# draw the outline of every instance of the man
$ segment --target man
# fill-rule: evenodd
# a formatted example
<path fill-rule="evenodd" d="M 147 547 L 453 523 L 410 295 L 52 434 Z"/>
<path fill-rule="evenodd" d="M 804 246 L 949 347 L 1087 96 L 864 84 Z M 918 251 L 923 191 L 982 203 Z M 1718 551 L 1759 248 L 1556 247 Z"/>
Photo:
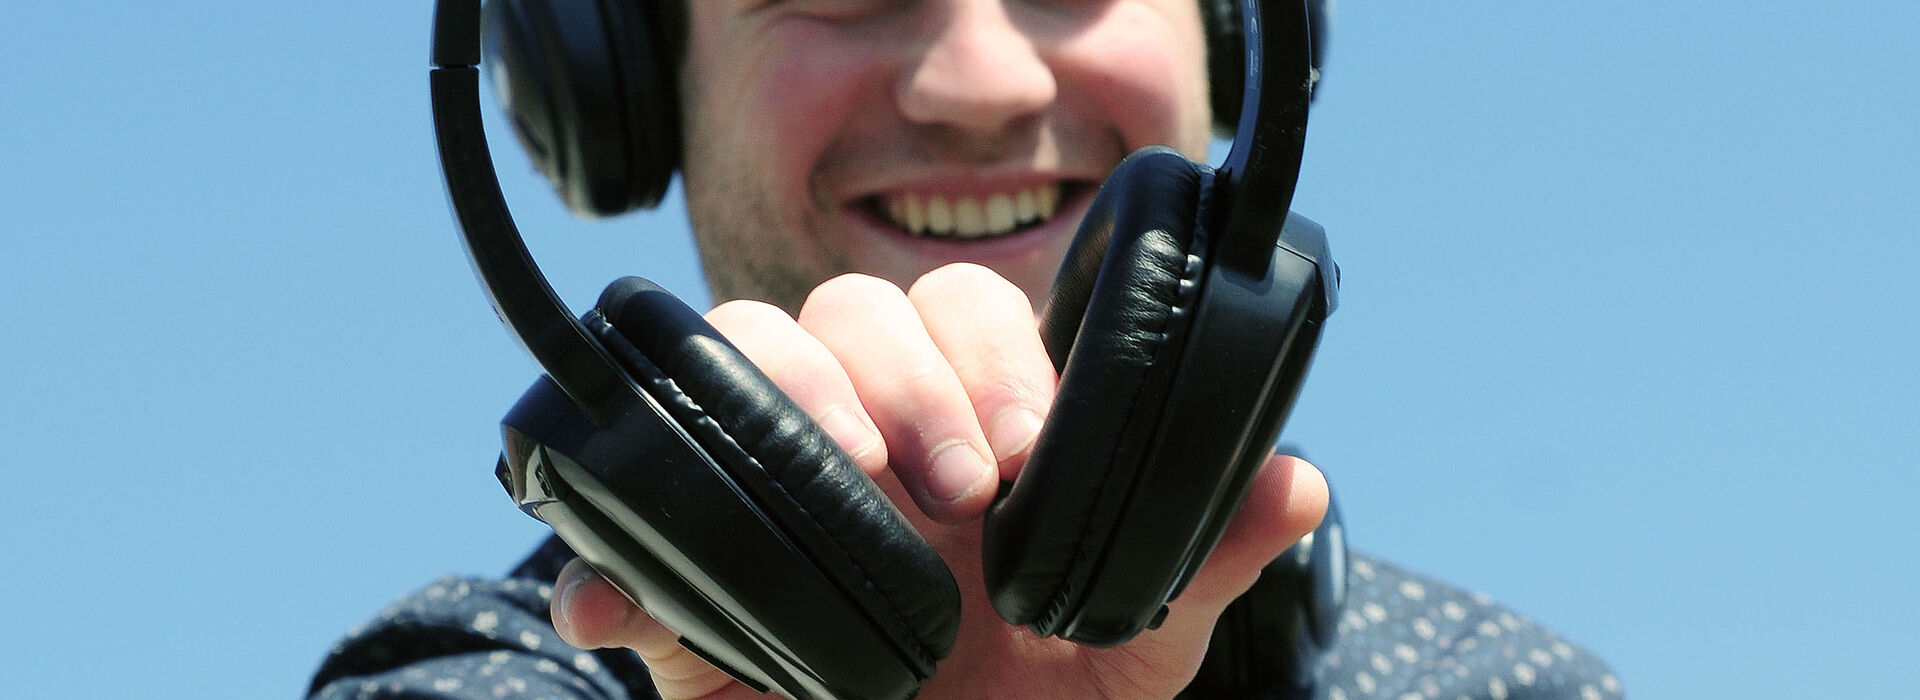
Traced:
<path fill-rule="evenodd" d="M 1194 678 L 1221 610 L 1253 585 L 1263 566 L 1316 525 L 1327 509 L 1327 486 L 1318 471 L 1300 459 L 1275 455 L 1256 479 L 1233 525 L 1161 625 L 1118 647 L 1098 649 L 1040 637 L 995 617 L 981 581 L 980 521 L 999 483 L 1018 474 L 1051 403 L 1056 381 L 1033 317 L 1100 180 L 1133 149 L 1162 144 L 1203 160 L 1212 125 L 1202 16 L 1194 0 L 705 0 L 687 3 L 684 59 L 678 72 L 687 203 L 716 307 L 707 318 L 827 430 L 883 488 L 948 563 L 963 591 L 960 638 L 920 697 L 1172 697 Z M 506 581 L 445 581 L 403 602 L 337 646 L 313 682 L 317 695 L 646 695 L 648 682 L 663 698 L 742 697 L 754 694 L 694 655 L 585 565 L 551 541 Z M 1320 663 L 1324 696 L 1612 696 L 1619 689 L 1597 660 L 1491 603 L 1360 557 L 1341 647 Z"/>

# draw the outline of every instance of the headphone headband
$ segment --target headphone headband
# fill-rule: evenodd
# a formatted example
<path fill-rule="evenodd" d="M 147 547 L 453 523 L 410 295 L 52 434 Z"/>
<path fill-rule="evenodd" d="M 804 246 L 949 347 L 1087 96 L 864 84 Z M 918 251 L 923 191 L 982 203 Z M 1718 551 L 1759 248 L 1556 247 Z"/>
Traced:
<path fill-rule="evenodd" d="M 450 202 L 471 263 L 497 315 L 515 338 L 562 390 L 598 425 L 607 426 L 622 406 L 639 398 L 623 375 L 555 293 L 528 251 L 508 209 L 485 138 L 479 91 L 481 0 L 439 0 L 436 4 L 430 80 L 436 136 Z"/>

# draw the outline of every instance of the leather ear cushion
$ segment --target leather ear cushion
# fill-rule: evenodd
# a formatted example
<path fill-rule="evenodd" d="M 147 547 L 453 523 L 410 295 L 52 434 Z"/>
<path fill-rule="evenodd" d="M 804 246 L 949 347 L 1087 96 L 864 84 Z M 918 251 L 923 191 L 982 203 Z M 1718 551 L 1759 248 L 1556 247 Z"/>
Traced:
<path fill-rule="evenodd" d="M 603 293 L 596 312 L 610 325 L 600 332 L 620 361 L 717 460 L 727 463 L 736 480 L 841 587 L 904 649 L 917 650 L 928 668 L 950 651 L 958 629 L 959 597 L 956 583 L 939 556 L 853 461 L 788 397 L 695 312 L 665 290 L 644 279 L 631 277 L 614 282 Z M 725 546 L 724 532 L 716 532 L 712 546 Z"/>
<path fill-rule="evenodd" d="M 1103 187 L 1069 252 L 1043 316 L 1043 339 L 1062 377 L 1049 417 L 1018 480 L 991 509 L 986 520 L 984 569 L 995 610 L 1011 623 L 1047 625 L 1071 591 L 1070 573 L 1087 558 L 1101 556 L 1106 537 L 1165 399 L 1197 293 L 1204 243 L 1194 228 L 1204 168 L 1169 150 L 1159 149 L 1129 157 Z"/>

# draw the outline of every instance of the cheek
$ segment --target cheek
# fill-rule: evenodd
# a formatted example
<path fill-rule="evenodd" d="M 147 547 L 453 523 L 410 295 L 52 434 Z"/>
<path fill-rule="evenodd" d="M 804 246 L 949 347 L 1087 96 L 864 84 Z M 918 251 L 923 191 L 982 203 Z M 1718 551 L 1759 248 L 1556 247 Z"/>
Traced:
<path fill-rule="evenodd" d="M 821 157 L 863 107 L 862 97 L 878 62 L 855 43 L 816 23 L 790 22 L 775 26 L 741 27 L 709 17 L 693 34 L 687 67 L 682 73 L 684 92 L 690 100 L 683 113 L 688 128 L 688 171 L 725 169 L 735 185 L 748 180 L 775 199 L 783 210 L 808 200 L 808 181 Z"/>
<path fill-rule="evenodd" d="M 1071 70 L 1075 79 L 1086 86 L 1083 109 L 1114 121 L 1130 150 L 1150 145 L 1168 145 L 1196 159 L 1203 158 L 1209 141 L 1210 125 L 1204 43 L 1197 20 L 1155 12 L 1129 12 L 1119 7 L 1093 27 L 1061 45 L 1059 54 L 1063 72 Z"/>
<path fill-rule="evenodd" d="M 759 156 L 775 170 L 777 192 L 791 202 L 810 197 L 810 187 L 825 154 L 872 101 L 876 58 L 848 46 L 850 42 L 827 31 L 802 27 L 776 33 L 757 48 L 757 64 L 749 65 L 746 74 L 757 76 L 743 91 L 747 96 L 734 116 L 740 133 L 747 134 Z"/>

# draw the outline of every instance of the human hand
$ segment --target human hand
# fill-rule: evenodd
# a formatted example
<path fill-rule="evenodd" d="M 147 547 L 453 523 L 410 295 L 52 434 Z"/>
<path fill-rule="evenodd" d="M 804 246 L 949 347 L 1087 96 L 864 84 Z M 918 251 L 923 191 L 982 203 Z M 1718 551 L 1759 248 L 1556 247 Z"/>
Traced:
<path fill-rule="evenodd" d="M 981 521 L 1001 480 L 1013 481 L 1021 469 L 1053 397 L 1057 379 L 1039 337 L 1029 300 L 1019 289 L 984 267 L 964 263 L 945 266 L 925 275 L 905 293 L 889 282 L 855 274 L 832 279 L 814 290 L 796 320 L 771 305 L 736 300 L 713 309 L 707 319 L 816 420 L 883 489 L 948 564 L 962 595 L 961 625 L 954 648 L 918 697 L 1171 697 L 1191 680 L 1204 654 L 1213 625 L 1227 604 L 1250 587 L 1264 565 L 1317 524 L 1326 508 L 1327 486 L 1317 470 L 1301 460 L 1275 455 L 1256 478 L 1231 526 L 1160 627 L 1113 648 L 1093 648 L 1035 634 L 999 619 L 989 603 L 981 568 Z M 654 621 L 578 559 L 560 574 L 551 612 L 561 637 L 581 648 L 624 646 L 641 654 L 663 698 L 733 698 L 759 695 L 678 645 L 676 634 Z"/>

